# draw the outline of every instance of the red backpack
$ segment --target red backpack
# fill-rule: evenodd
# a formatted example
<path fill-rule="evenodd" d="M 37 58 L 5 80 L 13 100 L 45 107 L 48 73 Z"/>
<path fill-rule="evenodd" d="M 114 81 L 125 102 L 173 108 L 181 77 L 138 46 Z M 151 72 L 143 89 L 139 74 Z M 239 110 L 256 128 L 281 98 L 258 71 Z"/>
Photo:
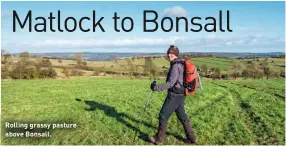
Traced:
<path fill-rule="evenodd" d="M 184 69 L 184 87 L 186 88 L 185 91 L 185 95 L 191 95 L 195 94 L 199 86 L 199 76 L 197 70 L 195 66 L 191 61 L 187 60 L 185 60 L 184 67 L 185 71 Z"/>
<path fill-rule="evenodd" d="M 182 61 L 180 60 L 181 61 L 177 61 L 174 63 L 179 63 L 185 66 L 184 67 L 183 85 L 185 89 L 184 93 L 186 96 L 195 94 L 197 90 L 199 87 L 199 83 L 200 81 L 198 72 L 195 66 L 191 61 L 187 60 Z"/>

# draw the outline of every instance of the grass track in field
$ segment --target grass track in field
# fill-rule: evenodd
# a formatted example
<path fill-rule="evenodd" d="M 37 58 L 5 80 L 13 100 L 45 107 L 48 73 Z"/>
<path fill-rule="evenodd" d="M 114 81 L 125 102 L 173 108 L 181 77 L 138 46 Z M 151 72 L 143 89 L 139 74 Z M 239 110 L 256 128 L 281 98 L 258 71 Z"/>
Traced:
<path fill-rule="evenodd" d="M 150 80 L 140 79 L 133 80 L 127 79 L 99 78 L 72 78 L 74 79 L 52 80 L 28 80 L 6 81 L 2 82 L 2 123 L 7 120 L 37 122 L 47 122 L 51 123 L 64 121 L 77 123 L 79 127 L 74 130 L 56 130 L 52 131 L 52 139 L 10 139 L 2 137 L 2 144 L 115 144 L 150 144 L 143 140 L 147 134 L 155 134 L 158 122 L 157 117 L 166 96 L 166 92 L 154 92 L 150 101 L 151 105 L 146 112 L 143 112 L 143 108 L 149 94 Z M 284 145 L 285 136 L 285 118 L 284 101 L 277 97 L 274 92 L 282 96 L 285 91 L 285 85 L 284 81 L 278 80 L 251 80 L 221 81 L 203 80 L 204 90 L 193 96 L 186 99 L 186 111 L 190 118 L 198 139 L 197 144 L 279 144 Z M 184 137 L 183 129 L 181 125 L 177 123 L 177 118 L 175 114 L 170 117 L 166 140 L 164 144 L 185 144 L 179 139 Z M 135 132 L 139 137 L 133 141 Z M 163 79 L 157 82 L 164 82 Z"/>
<path fill-rule="evenodd" d="M 253 131 L 254 137 L 254 142 L 262 144 L 277 143 L 277 141 L 284 141 L 285 137 L 281 135 L 285 131 L 280 127 L 285 127 L 285 120 L 284 111 L 278 111 L 282 109 L 285 105 L 284 101 L 279 99 L 274 95 L 273 95 L 259 91 L 256 91 L 252 89 L 244 88 L 239 88 L 239 86 L 227 83 L 223 83 L 225 84 L 219 86 L 232 90 L 237 96 L 239 100 L 241 108 L 248 117 L 249 127 Z"/>

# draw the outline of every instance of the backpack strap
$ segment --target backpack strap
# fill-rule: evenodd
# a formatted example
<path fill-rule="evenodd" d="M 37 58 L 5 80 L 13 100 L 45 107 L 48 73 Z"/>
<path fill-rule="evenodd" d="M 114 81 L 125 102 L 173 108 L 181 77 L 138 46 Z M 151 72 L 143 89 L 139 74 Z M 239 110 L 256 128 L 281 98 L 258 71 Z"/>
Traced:
<path fill-rule="evenodd" d="M 171 64 L 171 66 L 172 68 L 174 64 L 182 64 L 184 69 L 183 72 L 183 86 L 180 82 L 179 83 L 177 79 L 177 83 L 176 81 L 175 86 L 178 82 L 180 85 L 181 86 L 185 88 L 185 60 L 183 60 L 175 61 L 177 60 L 173 61 Z"/>

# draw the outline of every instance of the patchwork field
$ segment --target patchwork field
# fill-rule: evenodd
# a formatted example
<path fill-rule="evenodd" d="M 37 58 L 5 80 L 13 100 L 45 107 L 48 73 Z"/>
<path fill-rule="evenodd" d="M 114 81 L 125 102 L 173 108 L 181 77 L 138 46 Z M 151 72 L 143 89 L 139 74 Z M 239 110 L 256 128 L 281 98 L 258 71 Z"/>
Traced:
<path fill-rule="evenodd" d="M 137 66 L 135 72 L 142 73 L 144 72 L 145 59 L 141 58 L 139 59 L 134 59 L 129 65 L 128 60 L 129 59 L 125 59 L 114 61 L 86 61 L 88 67 L 93 68 L 96 70 L 101 70 L 117 72 L 130 72 L 131 68 L 130 64 Z M 227 73 L 227 72 L 232 70 L 233 60 L 231 59 L 211 57 L 193 57 L 195 58 L 190 58 L 190 62 L 191 61 L 198 67 L 202 67 L 203 65 L 207 65 L 209 71 L 212 68 L 219 68 L 223 73 Z M 62 59 L 60 63 L 58 59 L 49 59 L 52 65 L 56 70 L 58 76 L 64 76 L 62 73 L 64 67 L 68 67 L 72 68 L 78 63 L 74 60 L 70 60 Z M 268 67 L 273 71 L 280 72 L 281 70 L 285 70 L 285 59 L 283 58 L 267 58 L 267 59 Z M 152 59 L 152 61 L 159 71 L 162 71 L 167 70 L 162 67 L 169 67 L 169 63 L 166 59 L 162 58 L 155 58 L 157 59 Z M 263 63 L 263 62 L 266 58 L 259 58 L 258 60 L 256 59 L 244 59 L 242 60 L 238 59 L 234 59 L 239 62 L 240 62 L 242 66 L 247 67 L 249 61 L 253 61 L 251 62 L 258 64 Z M 19 61 L 19 57 L 11 57 L 6 60 L 9 62 L 15 62 Z M 86 70 L 82 69 L 81 71 L 85 72 L 87 76 L 91 76 L 93 73 L 93 71 Z M 31 61 L 39 62 L 42 58 L 31 58 Z"/>

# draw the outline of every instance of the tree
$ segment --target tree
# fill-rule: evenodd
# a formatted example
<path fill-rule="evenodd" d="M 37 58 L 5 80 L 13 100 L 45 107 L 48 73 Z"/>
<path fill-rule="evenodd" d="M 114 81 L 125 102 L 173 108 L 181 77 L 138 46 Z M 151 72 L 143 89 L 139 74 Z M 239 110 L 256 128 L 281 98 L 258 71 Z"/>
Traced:
<path fill-rule="evenodd" d="M 144 70 L 144 74 L 145 74 L 151 78 L 151 76 L 154 78 L 156 78 L 158 73 L 158 70 L 156 66 L 153 62 L 151 58 L 152 57 L 146 57 L 145 60 Z"/>
<path fill-rule="evenodd" d="M 62 63 L 62 59 L 59 59 L 58 62 L 59 63 L 61 64 Z"/>
<path fill-rule="evenodd" d="M 215 68 L 214 71 L 213 77 L 216 78 L 220 79 L 221 77 L 221 72 L 220 68 Z"/>
<path fill-rule="evenodd" d="M 10 54 L 6 51 L 7 50 L 1 49 L 1 58 L 2 56 L 1 60 L 1 64 L 5 64 L 7 61 L 7 59 L 12 55 Z"/>
<path fill-rule="evenodd" d="M 269 78 L 273 73 L 271 69 L 269 67 L 267 60 L 265 60 L 261 63 L 261 67 L 265 76 L 267 77 L 268 80 Z"/>
<path fill-rule="evenodd" d="M 231 73 L 234 79 L 236 79 L 240 74 L 241 70 L 243 66 L 242 65 L 239 61 L 235 60 L 233 60 L 232 63 L 231 67 L 230 70 L 231 68 Z"/>
<path fill-rule="evenodd" d="M 127 65 L 129 69 L 130 73 L 129 71 L 130 76 L 133 76 L 136 71 L 136 68 L 134 64 L 134 60 L 133 62 L 132 59 L 127 59 L 126 62 L 127 60 Z"/>
<path fill-rule="evenodd" d="M 12 55 L 8 53 L 5 54 L 1 57 L 4 59 L 1 59 L 1 64 L 5 64 L 10 56 Z"/>
<path fill-rule="evenodd" d="M 57 75 L 56 71 L 51 67 L 47 68 L 49 69 L 44 69 L 40 70 L 39 75 L 40 78 L 55 78 Z"/>
<path fill-rule="evenodd" d="M 7 79 L 8 78 L 10 74 L 9 75 L 9 70 L 7 65 L 3 65 L 1 68 L 1 79 L 4 80 L 2 79 Z"/>
<path fill-rule="evenodd" d="M 263 73 L 260 69 L 259 65 L 255 63 L 253 63 L 247 66 L 247 67 L 249 70 L 249 76 L 255 79 L 258 78 L 258 79 L 262 77 L 263 77 Z"/>
<path fill-rule="evenodd" d="M 18 63 L 13 69 L 11 72 L 11 74 L 10 74 L 12 79 L 34 79 L 38 77 L 38 73 L 35 66 L 30 65 L 26 66 L 22 65 L 24 64 Z"/>
<path fill-rule="evenodd" d="M 35 66 L 33 66 L 37 64 L 36 63 L 32 61 L 30 61 L 30 54 L 27 52 L 21 52 L 19 56 L 20 57 L 20 61 L 16 63 L 16 64 L 13 68 L 10 75 L 12 79 L 33 79 L 38 77 L 38 73 Z"/>
<path fill-rule="evenodd" d="M 280 70 L 280 76 L 285 78 L 285 70 Z"/>
<path fill-rule="evenodd" d="M 25 64 L 29 62 L 30 60 L 30 54 L 27 52 L 21 52 L 19 56 L 20 58 L 20 62 L 24 63 Z"/>
<path fill-rule="evenodd" d="M 206 76 L 208 73 L 208 66 L 205 64 L 204 63 L 201 67 L 201 71 L 203 74 L 203 76 Z"/>
<path fill-rule="evenodd" d="M 10 75 L 12 79 L 23 79 L 24 70 L 25 68 L 24 67 L 26 66 L 22 65 L 19 61 L 13 68 L 11 71 Z"/>
<path fill-rule="evenodd" d="M 69 77 L 70 73 L 70 71 L 66 68 L 64 68 L 62 72 L 66 77 Z"/>
<path fill-rule="evenodd" d="M 245 79 L 249 77 L 250 77 L 250 72 L 248 68 L 247 68 L 242 71 L 242 75 Z"/>
<path fill-rule="evenodd" d="M 80 53 L 75 53 L 73 57 L 74 61 L 75 59 L 77 63 L 79 65 L 82 65 L 80 64 L 84 61 L 83 56 L 83 54 L 79 52 Z"/>
<path fill-rule="evenodd" d="M 52 64 L 49 59 L 46 59 L 44 58 L 40 60 L 38 64 L 40 67 L 48 67 L 52 66 Z"/>
<path fill-rule="evenodd" d="M 273 76 L 274 76 L 278 79 L 280 75 L 280 73 L 276 71 L 274 73 L 273 71 Z"/>
<path fill-rule="evenodd" d="M 273 71 L 268 67 L 269 68 L 264 68 L 263 71 L 264 74 L 267 78 L 268 80 L 270 76 L 271 77 L 273 75 Z"/>
<path fill-rule="evenodd" d="M 27 67 L 24 69 L 23 79 L 33 79 L 38 78 L 38 72 L 36 71 L 36 67 L 35 66 L 31 66 L 31 65 Z"/>

